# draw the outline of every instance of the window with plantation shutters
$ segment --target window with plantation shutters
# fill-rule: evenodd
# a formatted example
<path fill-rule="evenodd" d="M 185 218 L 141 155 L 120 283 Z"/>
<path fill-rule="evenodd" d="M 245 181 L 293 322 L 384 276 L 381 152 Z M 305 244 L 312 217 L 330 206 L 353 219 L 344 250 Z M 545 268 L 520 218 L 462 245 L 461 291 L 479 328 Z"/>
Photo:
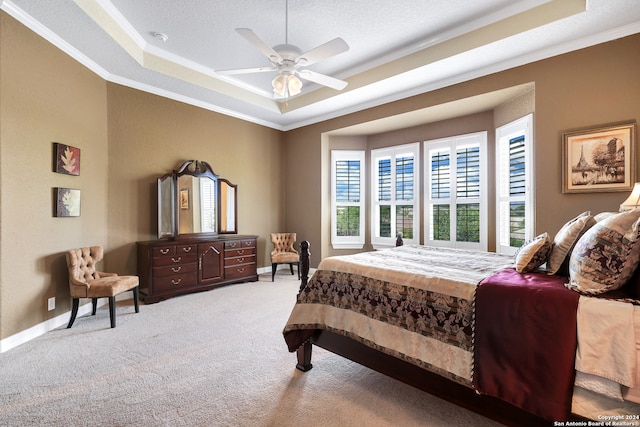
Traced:
<path fill-rule="evenodd" d="M 531 141 L 532 115 L 529 115 L 496 129 L 496 136 L 497 153 L 496 160 L 497 203 L 496 222 L 497 233 L 496 252 L 512 254 L 526 241 L 532 238 L 534 233 L 533 214 L 533 192 L 531 188 L 532 176 L 531 155 L 532 145 Z"/>
<path fill-rule="evenodd" d="M 198 190 L 200 194 L 199 197 L 193 195 L 192 200 L 194 213 L 199 213 L 200 217 L 200 230 L 204 232 L 217 232 L 216 215 L 216 203 L 217 199 L 216 192 L 216 185 L 214 181 L 209 179 L 198 179 L 200 184 Z M 200 203 L 200 206 L 195 206 L 196 203 Z"/>
<path fill-rule="evenodd" d="M 334 150 L 331 153 L 332 173 L 332 247 L 343 249 L 361 249 L 364 244 L 364 199 L 363 195 L 364 187 L 364 151 L 352 151 Z"/>
<path fill-rule="evenodd" d="M 487 132 L 476 133 L 425 142 L 425 163 L 427 167 L 425 171 L 425 244 L 429 245 L 482 250 L 487 250 L 487 205 L 486 154 Z"/>
<path fill-rule="evenodd" d="M 371 237 L 374 248 L 391 246 L 395 245 L 397 233 L 401 233 L 405 243 L 419 243 L 419 226 L 418 175 L 419 143 L 414 143 L 382 149 L 372 150 L 371 154 L 372 170 L 372 182 Z"/>

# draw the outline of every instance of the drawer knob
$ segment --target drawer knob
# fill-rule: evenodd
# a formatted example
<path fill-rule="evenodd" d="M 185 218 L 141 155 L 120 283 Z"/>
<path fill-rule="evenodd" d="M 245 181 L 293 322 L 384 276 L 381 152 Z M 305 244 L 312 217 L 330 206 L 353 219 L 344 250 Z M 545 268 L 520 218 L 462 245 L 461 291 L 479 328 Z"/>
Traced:
<path fill-rule="evenodd" d="M 181 280 L 181 278 L 176 280 L 174 279 L 172 279 L 171 282 L 173 285 L 177 285 L 180 284 Z"/>
<path fill-rule="evenodd" d="M 190 252 L 192 249 L 192 247 L 183 247 L 183 251 L 186 253 Z"/>
<path fill-rule="evenodd" d="M 175 258 L 172 257 L 172 261 L 175 263 L 177 263 L 181 261 L 181 257 Z"/>
<path fill-rule="evenodd" d="M 238 250 L 238 254 L 240 255 L 244 254 L 244 249 L 240 250 Z"/>
<path fill-rule="evenodd" d="M 172 271 L 177 273 L 178 272 L 181 270 L 181 266 L 177 266 L 179 267 L 172 267 Z"/>
<path fill-rule="evenodd" d="M 160 249 L 161 254 L 165 255 L 165 254 L 169 253 L 170 249 L 168 248 L 164 249 Z"/>

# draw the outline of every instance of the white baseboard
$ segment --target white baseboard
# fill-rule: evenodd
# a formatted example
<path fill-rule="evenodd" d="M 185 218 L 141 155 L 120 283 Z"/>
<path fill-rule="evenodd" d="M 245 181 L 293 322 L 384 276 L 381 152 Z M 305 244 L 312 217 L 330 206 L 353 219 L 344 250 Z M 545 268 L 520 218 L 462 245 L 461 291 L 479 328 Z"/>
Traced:
<path fill-rule="evenodd" d="M 0 341 L 0 354 L 12 349 L 33 339 L 68 323 L 72 312 L 68 311 L 55 317 L 4 339 Z M 92 307 L 90 299 L 88 303 L 79 306 L 77 316 L 78 317 L 91 313 Z M 131 293 L 127 293 L 116 296 L 116 301 L 132 299 Z M 108 299 L 104 298 L 99 298 L 96 306 L 101 307 L 108 304 Z"/>

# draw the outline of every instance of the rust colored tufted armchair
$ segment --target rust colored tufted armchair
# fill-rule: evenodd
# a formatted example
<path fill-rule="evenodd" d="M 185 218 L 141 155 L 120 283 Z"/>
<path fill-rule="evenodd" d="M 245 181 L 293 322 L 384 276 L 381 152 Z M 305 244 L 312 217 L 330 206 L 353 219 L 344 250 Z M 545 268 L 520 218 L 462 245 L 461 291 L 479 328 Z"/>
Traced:
<path fill-rule="evenodd" d="M 299 260 L 299 255 L 293 246 L 296 240 L 296 233 L 271 233 L 271 240 L 274 245 L 274 249 L 271 251 L 272 271 L 272 280 L 273 282 L 278 264 L 289 264 L 292 276 L 294 274 L 293 269 L 293 265 L 296 264 L 298 269 L 298 279 L 300 279 Z"/>
<path fill-rule="evenodd" d="M 103 297 L 108 297 L 111 324 L 111 328 L 115 328 L 116 324 L 115 307 L 115 297 L 126 291 L 132 291 L 135 305 L 135 313 L 139 312 L 138 292 L 139 280 L 137 276 L 119 276 L 115 273 L 107 273 L 96 271 L 96 264 L 103 259 L 103 248 L 98 246 L 69 250 L 66 255 L 66 259 L 69 275 L 70 294 L 73 299 L 73 303 L 71 317 L 67 328 L 71 328 L 76 318 L 80 298 L 92 298 L 92 315 L 96 315 L 97 299 Z"/>

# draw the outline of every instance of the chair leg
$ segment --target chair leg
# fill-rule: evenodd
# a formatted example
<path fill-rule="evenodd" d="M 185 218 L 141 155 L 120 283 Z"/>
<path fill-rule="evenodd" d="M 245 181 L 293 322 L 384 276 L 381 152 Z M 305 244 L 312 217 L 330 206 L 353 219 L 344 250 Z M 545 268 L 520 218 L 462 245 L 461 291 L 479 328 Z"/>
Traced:
<path fill-rule="evenodd" d="M 67 328 L 71 328 L 76 318 L 78 310 L 79 304 L 79 298 L 73 298 L 72 306 L 72 310 L 70 320 L 67 326 Z"/>
<path fill-rule="evenodd" d="M 298 262 L 297 265 L 298 280 L 302 279 L 301 278 L 300 273 L 300 262 Z"/>
<path fill-rule="evenodd" d="M 139 313 L 139 286 L 137 286 L 133 288 L 133 294 L 135 310 L 136 313 Z"/>
<path fill-rule="evenodd" d="M 92 298 L 92 315 L 95 315 L 96 313 L 97 307 L 97 303 L 98 299 L 96 298 Z"/>
<path fill-rule="evenodd" d="M 115 297 L 111 296 L 113 297 L 109 297 L 109 308 L 111 324 L 111 328 L 115 328 L 116 326 L 116 322 L 115 301 Z"/>
<path fill-rule="evenodd" d="M 293 263 L 288 264 L 290 265 L 291 276 L 292 275 L 294 275 L 293 267 Z"/>
<path fill-rule="evenodd" d="M 277 267 L 277 263 L 272 263 L 272 281 L 273 283 Z"/>

